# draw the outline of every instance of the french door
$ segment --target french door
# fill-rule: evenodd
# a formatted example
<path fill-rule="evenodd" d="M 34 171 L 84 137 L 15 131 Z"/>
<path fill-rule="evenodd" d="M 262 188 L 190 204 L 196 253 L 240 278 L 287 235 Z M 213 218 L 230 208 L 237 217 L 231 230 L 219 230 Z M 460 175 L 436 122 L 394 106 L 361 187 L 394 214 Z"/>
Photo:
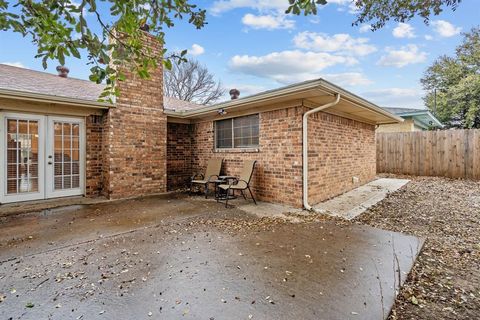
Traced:
<path fill-rule="evenodd" d="M 82 118 L 72 118 L 10 113 L 2 113 L 1 118 L 1 150 L 0 161 L 1 171 L 0 202 L 3 203 L 51 198 L 57 197 L 79 195 L 84 194 L 84 122 Z"/>

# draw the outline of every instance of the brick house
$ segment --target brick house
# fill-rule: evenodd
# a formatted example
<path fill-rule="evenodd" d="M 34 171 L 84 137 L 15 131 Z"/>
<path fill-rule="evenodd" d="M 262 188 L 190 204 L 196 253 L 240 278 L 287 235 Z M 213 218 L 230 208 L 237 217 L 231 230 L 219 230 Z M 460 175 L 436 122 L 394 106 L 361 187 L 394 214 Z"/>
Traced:
<path fill-rule="evenodd" d="M 163 96 L 161 67 L 153 72 L 150 80 L 139 79 L 135 74 L 127 73 L 127 79 L 119 83 L 120 95 L 113 105 L 96 101 L 104 86 L 85 81 L 0 64 L 0 151 L 0 203 L 80 195 L 88 197 L 104 196 L 114 199 L 160 193 L 184 187 L 192 173 L 203 170 L 209 158 L 220 157 L 224 159 L 223 173 L 237 175 L 245 159 L 259 160 L 253 179 L 253 189 L 258 199 L 301 207 L 306 204 L 302 197 L 308 192 L 307 202 L 314 204 L 347 191 L 374 178 L 376 172 L 375 125 L 400 122 L 400 118 L 357 96 L 322 79 L 305 82 L 210 106 L 201 106 Z M 306 118 L 306 126 L 302 123 L 305 113 L 328 103 L 333 105 Z M 148 38 L 150 47 L 160 50 L 153 38 Z M 304 132 L 308 131 L 308 143 L 304 146 Z M 305 164 L 302 154 L 305 150 L 308 156 Z"/>

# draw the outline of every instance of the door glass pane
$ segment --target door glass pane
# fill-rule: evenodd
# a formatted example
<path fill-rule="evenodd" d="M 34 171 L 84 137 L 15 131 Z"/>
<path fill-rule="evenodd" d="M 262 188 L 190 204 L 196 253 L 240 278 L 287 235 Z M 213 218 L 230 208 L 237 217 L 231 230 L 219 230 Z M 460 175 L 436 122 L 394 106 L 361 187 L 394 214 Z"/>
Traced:
<path fill-rule="evenodd" d="M 73 177 L 72 175 L 72 188 L 79 188 L 80 184 L 80 179 L 78 175 L 74 175 Z"/>
<path fill-rule="evenodd" d="M 6 152 L 7 168 L 7 194 L 18 194 L 38 191 L 38 120 L 27 120 L 19 118 L 7 118 L 7 148 Z"/>
<path fill-rule="evenodd" d="M 55 121 L 54 124 L 55 139 L 54 146 L 54 190 L 65 190 L 75 188 L 79 188 L 79 171 L 80 151 L 79 138 L 80 132 L 78 123 Z"/>

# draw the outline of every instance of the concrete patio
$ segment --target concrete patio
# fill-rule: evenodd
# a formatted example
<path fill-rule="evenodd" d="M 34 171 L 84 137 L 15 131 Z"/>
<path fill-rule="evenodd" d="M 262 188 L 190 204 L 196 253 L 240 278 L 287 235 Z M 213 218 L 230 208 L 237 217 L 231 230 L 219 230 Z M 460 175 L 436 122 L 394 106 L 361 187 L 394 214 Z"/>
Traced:
<path fill-rule="evenodd" d="M 408 183 L 410 180 L 406 179 L 380 178 L 326 201 L 316 205 L 315 210 L 337 217 L 349 220 L 353 219 L 358 216 L 369 208 L 381 201 L 390 193 L 396 191 Z"/>
<path fill-rule="evenodd" d="M 215 201 L 181 195 L 164 196 L 60 208 L 2 218 L 0 228 L 0 276 L 1 318 L 44 319 L 94 319 L 146 319 L 150 318 L 175 319 L 381 319 L 387 316 L 395 298 L 395 289 L 404 281 L 424 241 L 407 235 L 346 223 L 325 222 L 307 223 L 292 223 L 280 218 L 265 218 L 269 215 L 289 216 L 289 209 L 265 204 L 246 211 L 250 205 L 239 200 L 235 209 L 226 209 Z"/>

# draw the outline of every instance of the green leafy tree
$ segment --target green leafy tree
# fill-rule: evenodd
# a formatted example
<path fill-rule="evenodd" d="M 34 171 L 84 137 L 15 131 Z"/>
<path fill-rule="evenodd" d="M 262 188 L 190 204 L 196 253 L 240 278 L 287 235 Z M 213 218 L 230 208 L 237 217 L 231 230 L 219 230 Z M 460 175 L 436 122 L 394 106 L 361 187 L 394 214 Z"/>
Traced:
<path fill-rule="evenodd" d="M 87 59 L 92 66 L 90 80 L 100 83 L 105 80 L 109 86 L 103 96 L 111 95 L 116 79 L 122 79 L 122 74 L 117 74 L 115 66 L 120 64 L 129 65 L 136 70 L 141 77 L 149 77 L 149 71 L 160 63 L 164 64 L 166 68 L 171 68 L 172 60 L 184 60 L 186 50 L 178 54 L 167 54 L 166 49 L 157 56 L 148 48 L 143 45 L 143 32 L 148 31 L 164 44 L 165 29 L 174 27 L 176 21 L 185 17 L 195 28 L 202 28 L 205 24 L 206 12 L 185 0 L 65 0 L 61 1 L 47 0 L 40 1 L 26 0 L 18 0 L 15 5 L 5 0 L 0 0 L 0 30 L 10 30 L 20 33 L 25 37 L 30 37 L 37 48 L 36 58 L 41 58 L 45 69 L 49 60 L 57 60 L 62 66 L 67 56 L 81 58 L 81 53 L 86 51 Z"/>
<path fill-rule="evenodd" d="M 359 25 L 363 23 L 368 23 L 372 26 L 372 30 L 376 30 L 381 28 L 391 19 L 398 22 L 405 22 L 410 20 L 416 16 L 422 17 L 427 24 L 432 15 L 438 15 L 446 8 L 450 8 L 455 11 L 462 0 L 430 0 L 426 1 L 412 0 L 354 0 L 354 7 L 356 11 L 356 18 L 352 25 Z M 306 15 L 311 14 L 317 14 L 317 6 L 327 4 L 329 0 L 288 0 L 290 4 L 287 13 L 291 12 L 298 15 L 302 13 Z"/>
<path fill-rule="evenodd" d="M 462 42 L 456 49 L 455 56 L 451 57 L 447 56 L 441 56 L 427 69 L 421 81 L 424 88 L 428 93 L 424 99 L 427 106 L 430 110 L 435 111 L 435 99 L 436 101 L 436 116 L 449 127 L 464 128 L 480 128 L 480 27 L 475 27 L 470 32 L 462 34 L 464 37 Z"/>
<path fill-rule="evenodd" d="M 122 79 L 122 74 L 116 72 L 115 66 L 119 64 L 129 65 L 143 77 L 149 77 L 149 71 L 161 61 L 167 69 L 171 68 L 172 62 L 185 61 L 186 50 L 177 55 L 168 53 L 164 50 L 158 57 L 142 44 L 143 30 L 147 30 L 163 44 L 166 29 L 174 27 L 176 22 L 184 18 L 197 29 L 206 25 L 206 11 L 197 7 L 191 0 L 47 0 L 40 1 L 32 0 L 18 0 L 14 3 L 7 0 L 0 0 L 0 30 L 17 32 L 31 39 L 38 49 L 36 57 L 41 58 L 45 69 L 49 60 L 57 61 L 63 65 L 66 57 L 71 56 L 78 58 L 85 54 L 91 66 L 91 80 L 97 82 L 107 81 L 108 86 L 104 96 L 109 95 L 114 88 L 114 81 Z M 406 21 L 418 15 L 428 21 L 430 15 L 440 13 L 444 7 L 456 8 L 461 0 L 433 0 L 429 1 L 407 0 L 356 0 L 355 4 L 358 14 L 354 24 L 368 22 L 372 24 L 372 30 L 380 28 L 390 19 L 397 21 Z M 317 13 L 317 7 L 326 4 L 327 0 L 285 0 L 286 13 L 308 15 Z"/>

